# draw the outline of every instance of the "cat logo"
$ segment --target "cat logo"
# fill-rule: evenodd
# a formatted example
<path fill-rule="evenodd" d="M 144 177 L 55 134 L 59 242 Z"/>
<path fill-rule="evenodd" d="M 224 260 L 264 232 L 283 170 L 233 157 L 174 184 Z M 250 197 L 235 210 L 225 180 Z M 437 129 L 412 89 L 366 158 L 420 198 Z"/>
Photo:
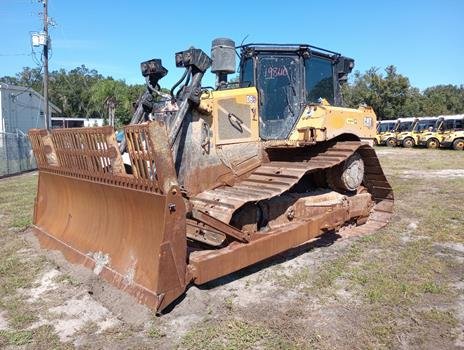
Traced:
<path fill-rule="evenodd" d="M 368 117 L 364 117 L 364 126 L 370 128 L 374 127 L 373 126 L 373 118 L 369 116 Z"/>

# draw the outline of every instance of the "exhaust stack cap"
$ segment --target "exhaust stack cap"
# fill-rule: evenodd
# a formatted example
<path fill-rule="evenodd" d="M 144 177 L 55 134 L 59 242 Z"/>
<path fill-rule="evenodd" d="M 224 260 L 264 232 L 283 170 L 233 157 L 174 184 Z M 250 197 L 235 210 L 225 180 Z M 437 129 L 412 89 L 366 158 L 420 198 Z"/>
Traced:
<path fill-rule="evenodd" d="M 226 38 L 217 38 L 212 41 L 212 47 L 211 51 L 212 63 L 211 72 L 216 74 L 223 75 L 235 73 L 236 69 L 236 60 L 235 43 L 233 40 Z"/>

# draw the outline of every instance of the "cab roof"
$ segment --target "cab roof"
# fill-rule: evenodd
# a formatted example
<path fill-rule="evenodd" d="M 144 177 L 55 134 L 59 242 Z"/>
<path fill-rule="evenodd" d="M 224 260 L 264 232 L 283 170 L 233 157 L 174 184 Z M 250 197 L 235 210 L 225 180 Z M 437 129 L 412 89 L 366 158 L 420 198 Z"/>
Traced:
<path fill-rule="evenodd" d="M 441 118 L 445 120 L 463 119 L 464 119 L 464 114 L 459 114 L 457 115 L 442 115 L 437 118 Z"/>

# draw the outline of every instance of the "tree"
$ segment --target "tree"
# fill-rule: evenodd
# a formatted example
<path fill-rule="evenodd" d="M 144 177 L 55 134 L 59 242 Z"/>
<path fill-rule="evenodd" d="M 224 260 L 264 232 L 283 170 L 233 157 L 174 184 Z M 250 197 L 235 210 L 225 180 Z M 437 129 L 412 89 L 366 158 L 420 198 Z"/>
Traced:
<path fill-rule="evenodd" d="M 373 107 L 379 119 L 392 119 L 404 116 L 433 116 L 451 114 L 458 114 L 464 112 L 464 85 L 459 86 L 451 85 L 440 85 L 427 88 L 422 92 L 418 89 L 410 86 L 409 79 L 403 75 L 399 74 L 394 66 L 388 66 L 385 70 L 386 76 L 381 75 L 378 68 L 372 68 L 362 74 L 358 71 L 354 73 L 354 79 L 353 83 L 345 85 L 342 89 L 344 100 L 348 106 L 356 107 L 363 103 Z"/>
<path fill-rule="evenodd" d="M 33 89 L 39 92 L 42 90 L 42 80 L 41 69 L 37 68 L 23 67 L 23 70 L 15 75 L 15 77 L 9 76 L 0 77 L 0 81 L 7 84 L 28 87 Z"/>
<path fill-rule="evenodd" d="M 92 116 L 91 93 L 92 86 L 102 79 L 105 79 L 95 70 L 91 70 L 83 65 L 69 71 L 69 72 L 63 69 L 56 71 L 50 72 L 50 100 L 62 109 L 64 115 L 82 117 L 88 117 Z"/>
<path fill-rule="evenodd" d="M 408 78 L 398 73 L 396 67 L 391 65 L 385 68 L 386 76 L 380 73 L 378 68 L 373 67 L 363 74 L 357 71 L 354 76 L 354 83 L 345 85 L 342 91 L 346 104 L 352 107 L 356 107 L 362 104 L 366 104 L 372 107 L 380 119 L 390 119 L 405 115 L 406 110 L 413 110 L 412 106 L 408 100 L 410 97 L 410 84 Z"/>
<path fill-rule="evenodd" d="M 144 85 L 129 85 L 122 81 L 117 81 L 110 77 L 104 77 L 95 70 L 87 68 L 84 64 L 69 71 L 62 69 L 50 72 L 49 93 L 50 101 L 61 109 L 63 116 L 82 117 L 100 117 L 104 118 L 109 116 L 104 104 L 106 99 L 113 97 L 116 105 L 115 108 L 116 124 L 120 125 L 128 123 L 131 118 L 133 110 L 133 106 L 145 89 Z M 34 68 L 24 67 L 22 71 L 14 76 L 3 76 L 0 80 L 7 84 L 30 87 L 38 92 L 42 92 L 42 77 L 40 68 Z"/>
<path fill-rule="evenodd" d="M 456 114 L 464 112 L 464 87 L 462 84 L 460 87 L 452 85 L 440 85 L 431 87 L 424 90 L 424 112 L 428 115 L 437 115 Z"/>
<path fill-rule="evenodd" d="M 91 96 L 92 111 L 101 117 L 111 119 L 110 113 L 114 111 L 114 116 L 116 117 L 117 125 L 123 125 L 128 123 L 132 116 L 134 109 L 134 105 L 145 88 L 141 85 L 128 86 L 124 81 L 108 78 L 99 81 L 93 85 L 90 92 Z"/>

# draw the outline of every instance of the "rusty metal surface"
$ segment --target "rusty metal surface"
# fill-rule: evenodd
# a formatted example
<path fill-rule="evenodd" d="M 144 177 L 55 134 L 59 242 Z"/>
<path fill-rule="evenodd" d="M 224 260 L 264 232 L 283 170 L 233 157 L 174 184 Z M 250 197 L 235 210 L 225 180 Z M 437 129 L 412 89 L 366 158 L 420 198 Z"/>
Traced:
<path fill-rule="evenodd" d="M 96 128 L 53 130 L 50 135 L 45 131 L 33 130 L 30 135 L 39 167 L 39 182 L 33 221 L 34 229 L 44 246 L 61 250 L 67 259 L 91 268 L 104 279 L 135 296 L 139 302 L 145 303 L 160 311 L 183 292 L 187 283 L 186 276 L 187 245 L 186 238 L 186 208 L 178 185 L 171 153 L 165 151 L 167 140 L 166 129 L 162 123 L 154 122 L 125 130 L 130 134 L 129 148 L 136 143 L 144 147 L 135 150 L 144 153 L 143 161 L 152 168 L 142 176 L 125 174 L 123 166 L 118 168 L 119 153 L 115 147 L 114 131 L 110 128 Z M 58 162 L 50 163 L 50 152 L 56 152 Z M 46 147 L 49 138 L 52 142 L 51 147 Z"/>
<path fill-rule="evenodd" d="M 273 162 L 264 165 L 264 172 L 261 166 L 255 170 L 253 181 L 237 184 L 233 187 L 228 188 L 227 196 L 220 188 L 208 192 L 205 197 L 195 198 L 197 207 L 209 208 L 210 215 L 217 215 L 225 220 L 229 220 L 233 213 L 248 201 L 267 198 L 277 195 L 293 184 L 307 172 L 314 171 L 320 171 L 341 163 L 356 151 L 362 156 L 365 166 L 365 173 L 364 184 L 373 198 L 374 205 L 368 217 L 367 214 L 358 221 L 359 226 L 343 228 L 342 232 L 343 236 L 351 236 L 371 233 L 381 228 L 387 224 L 393 212 L 393 192 L 383 172 L 374 150 L 369 146 L 356 141 L 337 142 L 337 143 L 303 163 L 287 164 L 290 162 Z M 222 249 L 206 251 L 200 251 L 190 254 L 190 262 L 193 272 L 194 283 L 201 284 L 253 264 L 315 238 L 329 228 L 338 229 L 340 225 L 355 217 L 366 210 L 366 205 L 360 205 L 352 204 L 350 208 L 348 217 L 343 209 L 339 209 L 315 218 L 308 218 L 308 222 L 290 224 L 269 233 L 255 235 L 253 240 L 246 244 L 234 242 Z M 235 188 L 239 189 L 236 193 L 231 193 Z"/>
<path fill-rule="evenodd" d="M 190 254 L 190 263 L 193 267 L 195 284 L 201 284 L 229 273 L 233 272 L 274 255 L 295 247 L 311 240 L 330 230 L 336 230 L 351 219 L 357 214 L 349 210 L 350 206 L 341 204 L 335 204 L 329 208 L 325 207 L 321 213 L 297 222 L 287 224 L 279 228 L 266 233 L 255 235 L 255 239 L 246 244 L 234 242 L 222 249 L 206 251 L 198 251 Z"/>
<path fill-rule="evenodd" d="M 132 176 L 125 173 L 114 135 L 114 130 L 110 127 L 95 127 L 91 128 L 54 129 L 49 133 L 45 130 L 32 129 L 29 133 L 34 154 L 38 162 L 39 170 L 59 175 L 72 177 L 95 182 L 152 192 L 159 193 L 159 186 L 156 178 L 149 179 L 137 176 Z M 50 161 L 50 152 L 56 152 L 57 164 Z M 53 149 L 47 147 L 47 139 L 52 139 Z M 148 125 L 143 126 L 148 129 Z"/>
<path fill-rule="evenodd" d="M 251 175 L 238 182 L 233 186 L 222 186 L 212 190 L 208 190 L 203 192 L 191 199 L 194 208 L 200 210 L 209 214 L 224 222 L 230 222 L 234 212 L 248 202 L 268 199 L 280 195 L 294 185 L 306 174 L 310 172 L 320 171 L 325 168 L 329 168 L 341 163 L 354 153 L 360 146 L 361 142 L 346 141 L 337 143 L 337 144 L 316 154 L 308 160 L 300 162 L 294 161 L 272 161 L 263 164 L 254 170 Z"/>
<path fill-rule="evenodd" d="M 246 232 L 244 232 L 217 219 L 203 212 L 194 209 L 192 212 L 193 217 L 203 223 L 209 226 L 217 229 L 217 230 L 234 239 L 241 242 L 248 242 L 250 239 L 250 235 Z"/>
<path fill-rule="evenodd" d="M 209 246 L 216 247 L 221 246 L 226 240 L 227 236 L 222 232 L 210 226 L 196 220 L 187 219 L 187 230 L 186 234 L 188 238 L 194 241 L 198 242 L 203 243 Z"/>

